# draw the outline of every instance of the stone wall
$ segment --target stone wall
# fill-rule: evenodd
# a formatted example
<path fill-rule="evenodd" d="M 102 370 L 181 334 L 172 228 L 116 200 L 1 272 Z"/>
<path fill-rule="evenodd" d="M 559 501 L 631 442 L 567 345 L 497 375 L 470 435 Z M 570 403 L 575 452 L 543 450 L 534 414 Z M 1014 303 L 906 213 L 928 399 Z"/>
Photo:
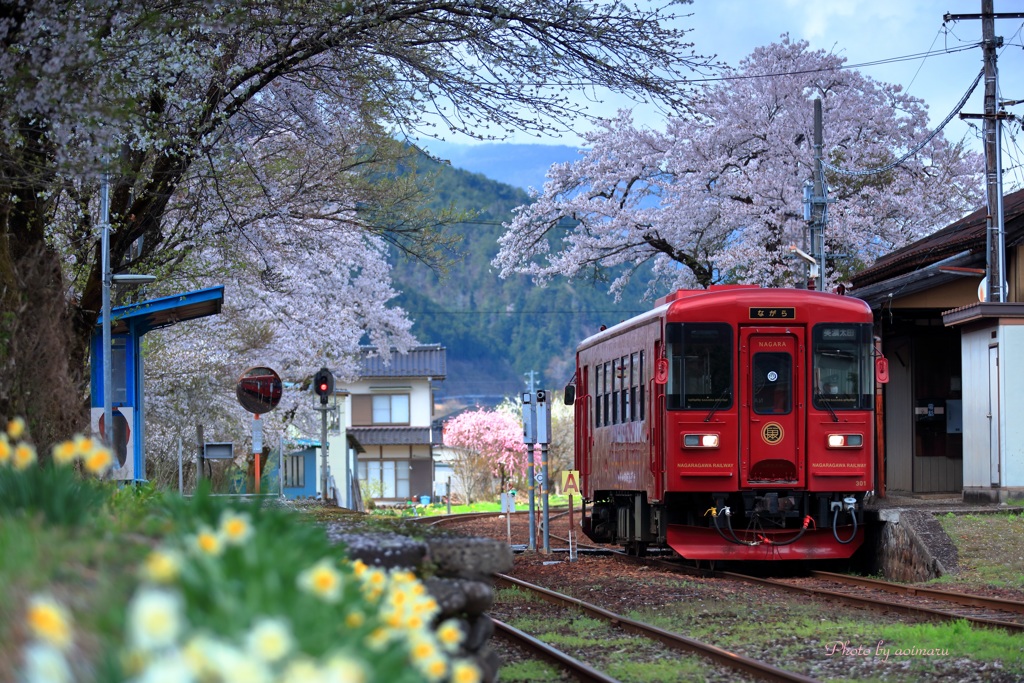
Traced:
<path fill-rule="evenodd" d="M 513 563 L 512 550 L 507 544 L 490 539 L 450 536 L 416 539 L 395 533 L 383 532 L 353 532 L 349 525 L 327 524 L 328 534 L 333 541 L 344 544 L 351 558 L 361 560 L 371 566 L 388 569 L 401 567 L 412 570 L 419 576 L 440 607 L 439 622 L 452 618 L 459 619 L 466 634 L 459 656 L 475 660 L 483 673 L 483 682 L 490 683 L 496 682 L 499 660 L 488 644 L 494 631 L 494 623 L 487 613 L 494 600 L 493 575 L 511 571 Z"/>
<path fill-rule="evenodd" d="M 931 512 L 922 510 L 907 510 L 891 509 L 879 512 L 881 528 L 878 538 L 876 551 L 879 570 L 887 580 L 902 582 L 915 582 L 926 581 L 956 571 L 958 554 L 955 547 Z"/>

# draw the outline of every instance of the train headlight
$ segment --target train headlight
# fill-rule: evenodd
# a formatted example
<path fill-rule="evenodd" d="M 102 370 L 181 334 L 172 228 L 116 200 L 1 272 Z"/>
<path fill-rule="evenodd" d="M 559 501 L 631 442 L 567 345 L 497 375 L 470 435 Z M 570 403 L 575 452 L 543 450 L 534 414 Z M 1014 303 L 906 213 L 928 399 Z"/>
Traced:
<path fill-rule="evenodd" d="M 687 448 L 717 448 L 719 445 L 719 434 L 683 434 L 683 446 Z"/>
<path fill-rule="evenodd" d="M 863 435 L 859 434 L 829 434 L 827 438 L 827 444 L 829 448 L 857 448 L 863 446 Z"/>

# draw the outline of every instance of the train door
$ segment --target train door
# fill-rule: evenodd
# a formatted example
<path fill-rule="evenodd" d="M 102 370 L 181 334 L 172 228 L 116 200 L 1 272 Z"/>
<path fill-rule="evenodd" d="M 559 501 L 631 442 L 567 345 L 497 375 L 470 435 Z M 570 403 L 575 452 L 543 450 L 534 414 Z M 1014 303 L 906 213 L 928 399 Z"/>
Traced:
<path fill-rule="evenodd" d="M 740 330 L 740 366 L 743 370 L 741 392 L 741 480 L 743 485 L 802 486 L 805 480 L 805 444 L 803 410 L 804 404 L 802 351 L 804 347 L 804 334 L 801 328 L 781 326 L 777 327 L 745 327 Z"/>

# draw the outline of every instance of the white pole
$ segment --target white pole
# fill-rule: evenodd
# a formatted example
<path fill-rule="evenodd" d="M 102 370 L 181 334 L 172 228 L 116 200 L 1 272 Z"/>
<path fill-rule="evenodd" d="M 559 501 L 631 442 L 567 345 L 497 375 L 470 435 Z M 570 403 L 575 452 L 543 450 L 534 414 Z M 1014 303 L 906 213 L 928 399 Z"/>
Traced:
<path fill-rule="evenodd" d="M 179 436 L 178 443 L 178 472 L 179 494 L 183 494 L 183 455 L 182 451 L 183 447 L 181 438 Z"/>
<path fill-rule="evenodd" d="M 102 309 L 102 324 L 103 346 L 102 353 L 103 375 L 103 432 L 104 440 L 108 446 L 113 446 L 112 401 L 112 343 L 111 320 L 111 273 L 109 235 L 109 175 L 105 172 L 102 177 L 100 210 L 101 230 Z"/>

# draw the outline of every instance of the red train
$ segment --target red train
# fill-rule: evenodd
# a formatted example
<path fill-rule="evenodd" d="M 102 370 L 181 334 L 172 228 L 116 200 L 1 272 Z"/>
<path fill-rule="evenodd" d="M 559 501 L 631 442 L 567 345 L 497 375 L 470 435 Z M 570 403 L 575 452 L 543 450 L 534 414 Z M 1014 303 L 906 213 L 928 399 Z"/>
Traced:
<path fill-rule="evenodd" d="M 685 558 L 697 560 L 808 560 L 849 558 L 864 541 L 863 499 L 874 487 L 874 410 L 876 379 L 884 381 L 884 358 L 875 364 L 871 308 L 859 299 L 806 290 L 769 289 L 740 285 L 678 291 L 659 300 L 653 310 L 591 336 L 578 346 L 576 376 L 566 393 L 566 401 L 575 405 L 575 461 L 585 505 L 582 530 L 595 542 L 618 544 L 639 555 L 650 545 L 668 545 Z"/>

